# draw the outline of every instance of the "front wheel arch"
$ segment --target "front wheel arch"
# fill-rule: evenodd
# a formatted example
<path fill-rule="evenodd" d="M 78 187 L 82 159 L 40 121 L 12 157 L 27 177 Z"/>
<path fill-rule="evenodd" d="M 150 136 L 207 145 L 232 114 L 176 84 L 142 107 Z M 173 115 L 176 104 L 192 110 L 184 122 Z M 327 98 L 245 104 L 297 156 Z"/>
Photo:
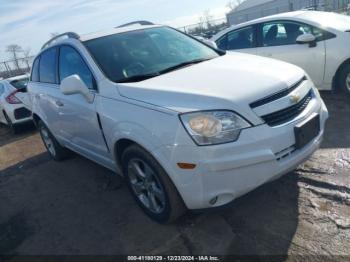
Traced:
<path fill-rule="evenodd" d="M 124 176 L 124 174 L 122 162 L 122 158 L 123 154 L 127 148 L 134 145 L 139 147 L 149 154 L 152 157 L 156 160 L 163 169 L 165 169 L 165 168 L 160 160 L 149 150 L 144 146 L 134 140 L 127 138 L 122 138 L 117 141 L 114 146 L 114 155 L 116 163 L 120 171 L 122 176 Z M 176 181 L 172 176 L 167 173 L 168 177 L 175 186 L 180 196 L 182 197 L 182 195 L 177 187 L 178 183 L 176 183 Z"/>
<path fill-rule="evenodd" d="M 117 165 L 121 172 L 122 170 L 122 156 L 125 150 L 132 145 L 136 144 L 136 145 L 140 146 L 139 144 L 134 141 L 129 139 L 123 138 L 124 139 L 120 139 L 115 143 L 114 147 L 114 151 L 115 159 Z"/>
<path fill-rule="evenodd" d="M 114 147 L 114 154 L 115 160 L 117 165 L 120 169 L 122 172 L 122 156 L 126 149 L 131 146 L 134 145 L 135 145 L 141 148 L 149 154 L 159 162 L 156 158 L 151 152 L 150 150 L 149 150 L 143 145 L 132 139 L 128 138 L 122 138 L 115 142 Z"/>

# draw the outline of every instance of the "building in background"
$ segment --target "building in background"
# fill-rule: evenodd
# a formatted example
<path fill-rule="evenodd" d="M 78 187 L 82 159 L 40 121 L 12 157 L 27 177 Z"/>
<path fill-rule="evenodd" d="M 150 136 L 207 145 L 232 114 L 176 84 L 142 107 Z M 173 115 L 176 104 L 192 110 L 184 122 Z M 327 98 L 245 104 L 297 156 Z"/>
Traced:
<path fill-rule="evenodd" d="M 227 19 L 229 24 L 233 25 L 241 23 L 266 16 L 286 12 L 299 10 L 304 9 L 318 10 L 325 11 L 336 11 L 344 9 L 345 12 L 349 3 L 349 0 L 246 0 L 235 9 L 227 14 Z"/>

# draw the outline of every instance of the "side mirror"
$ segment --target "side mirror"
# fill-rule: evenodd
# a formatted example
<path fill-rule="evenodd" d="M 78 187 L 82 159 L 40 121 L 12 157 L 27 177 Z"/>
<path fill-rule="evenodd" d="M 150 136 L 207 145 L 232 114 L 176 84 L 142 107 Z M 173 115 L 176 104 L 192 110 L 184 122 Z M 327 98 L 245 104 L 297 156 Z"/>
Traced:
<path fill-rule="evenodd" d="M 90 93 L 88 88 L 78 75 L 75 74 L 63 79 L 60 86 L 60 89 L 63 94 L 66 95 L 80 94 L 84 96 L 89 103 L 93 103 L 92 102 L 94 98 L 94 95 Z"/>
<path fill-rule="evenodd" d="M 316 37 L 314 35 L 310 34 L 304 34 L 299 36 L 298 36 L 296 40 L 296 43 L 299 44 L 309 44 L 310 47 L 316 47 Z"/>

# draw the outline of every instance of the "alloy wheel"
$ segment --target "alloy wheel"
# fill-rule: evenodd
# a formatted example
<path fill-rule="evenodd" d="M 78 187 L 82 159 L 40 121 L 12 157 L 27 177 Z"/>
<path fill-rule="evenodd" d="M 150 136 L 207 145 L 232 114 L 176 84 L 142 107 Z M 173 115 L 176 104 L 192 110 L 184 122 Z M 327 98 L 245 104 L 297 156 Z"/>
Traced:
<path fill-rule="evenodd" d="M 145 207 L 152 212 L 156 214 L 160 214 L 164 211 L 166 204 L 165 191 L 157 176 L 151 167 L 141 159 L 134 159 L 129 160 L 128 167 L 128 173 L 132 190 L 143 205 Z"/>
<path fill-rule="evenodd" d="M 346 78 L 346 86 L 349 92 L 350 90 L 350 73 L 349 73 Z"/>
<path fill-rule="evenodd" d="M 55 156 L 56 154 L 56 150 L 55 150 L 53 141 L 50 136 L 48 130 L 44 127 L 43 127 L 40 129 L 43 140 L 44 143 L 49 152 L 52 156 Z"/>

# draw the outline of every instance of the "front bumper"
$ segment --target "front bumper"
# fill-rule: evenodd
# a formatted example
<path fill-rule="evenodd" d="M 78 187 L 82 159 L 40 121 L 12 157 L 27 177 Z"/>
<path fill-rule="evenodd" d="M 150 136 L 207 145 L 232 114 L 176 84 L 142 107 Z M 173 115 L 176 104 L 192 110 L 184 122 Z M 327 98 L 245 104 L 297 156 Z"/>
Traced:
<path fill-rule="evenodd" d="M 200 147 L 193 145 L 180 145 L 168 146 L 160 148 L 153 153 L 166 170 L 176 186 L 186 205 L 190 209 L 201 209 L 221 206 L 227 204 L 235 199 L 269 181 L 274 180 L 293 170 L 300 164 L 308 159 L 319 147 L 322 141 L 326 121 L 328 117 L 328 111 L 321 98 L 315 98 L 304 111 L 294 120 L 281 126 L 271 127 L 265 124 L 244 130 L 237 142 L 214 146 Z M 304 147 L 298 150 L 294 149 L 295 141 L 294 129 L 295 125 L 307 119 L 315 112 L 320 115 L 321 133 Z M 192 170 L 182 170 L 176 164 L 180 162 L 194 163 L 198 166 Z"/>

